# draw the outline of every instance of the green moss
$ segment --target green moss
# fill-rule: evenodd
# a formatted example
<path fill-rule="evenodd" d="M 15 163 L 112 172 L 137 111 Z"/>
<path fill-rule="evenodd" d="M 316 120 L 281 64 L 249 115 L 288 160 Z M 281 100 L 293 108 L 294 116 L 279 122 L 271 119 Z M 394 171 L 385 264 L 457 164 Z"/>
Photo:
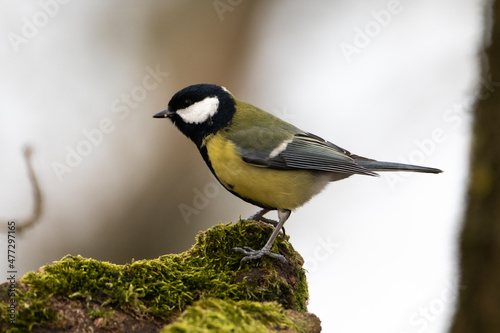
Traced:
<path fill-rule="evenodd" d="M 262 247 L 272 231 L 272 227 L 259 223 L 243 221 L 234 225 L 218 225 L 198 235 L 196 244 L 188 251 L 180 254 L 167 255 L 151 260 L 142 260 L 123 265 L 119 265 L 76 256 L 67 256 L 51 265 L 45 266 L 41 271 L 28 273 L 21 280 L 24 287 L 17 294 L 17 309 L 16 324 L 8 327 L 13 331 L 31 330 L 34 326 L 59 320 L 56 311 L 50 308 L 49 300 L 55 296 L 96 302 L 103 306 L 112 306 L 168 320 L 172 320 L 195 302 L 214 298 L 234 301 L 277 302 L 284 308 L 305 311 L 308 297 L 307 285 L 300 255 L 296 253 L 288 242 L 288 237 L 279 236 L 273 247 L 273 252 L 279 251 L 288 258 L 290 265 L 285 265 L 267 257 L 260 260 L 249 261 L 240 265 L 241 255 L 231 249 L 237 246 L 248 246 L 257 249 Z M 2 298 L 2 329 L 9 320 L 4 309 L 8 304 L 8 299 Z M 199 308 L 203 304 L 209 304 L 210 309 L 223 303 L 196 303 Z M 94 310 L 90 308 L 90 315 L 95 316 Z M 236 305 L 229 302 L 224 307 Z"/>
<path fill-rule="evenodd" d="M 11 319 L 8 315 L 7 311 L 4 311 L 4 307 L 8 304 L 9 301 L 3 302 L 5 301 L 0 302 L 0 306 L 2 313 L 2 324 L 7 323 L 7 332 L 26 332 L 26 330 L 31 331 L 34 326 L 48 322 L 54 321 L 57 317 L 56 311 L 51 308 L 46 307 L 46 303 L 50 295 L 46 294 L 40 295 L 32 290 L 28 290 L 24 292 L 18 292 L 15 298 L 16 302 L 16 309 L 15 324 L 11 324 Z M 0 328 L 4 328 L 3 324 Z"/>
<path fill-rule="evenodd" d="M 175 322 L 165 327 L 161 332 L 164 333 L 191 333 L 214 332 L 236 332 L 235 328 L 237 328 L 237 332 L 248 333 L 246 332 L 263 333 L 267 333 L 271 329 L 279 330 L 287 328 L 289 329 L 298 330 L 290 319 L 285 314 L 283 307 L 275 303 L 263 303 L 248 301 L 239 301 L 237 302 L 229 300 L 209 299 L 207 300 L 199 301 L 188 307 Z"/>
<path fill-rule="evenodd" d="M 106 308 L 107 307 L 102 307 L 94 306 L 94 307 L 87 309 L 87 315 L 92 318 L 103 318 L 105 319 L 111 317 L 114 313 L 114 311 Z"/>

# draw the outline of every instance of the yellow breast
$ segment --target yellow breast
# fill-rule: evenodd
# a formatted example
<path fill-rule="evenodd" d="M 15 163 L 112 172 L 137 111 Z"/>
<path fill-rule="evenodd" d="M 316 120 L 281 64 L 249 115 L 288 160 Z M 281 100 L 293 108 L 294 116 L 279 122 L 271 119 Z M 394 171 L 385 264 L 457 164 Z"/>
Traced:
<path fill-rule="evenodd" d="M 313 196 L 321 191 L 328 182 L 328 175 L 308 170 L 279 170 L 254 166 L 243 161 L 235 145 L 221 135 L 215 135 L 208 138 L 205 143 L 212 167 L 217 177 L 224 187 L 244 198 L 260 205 L 265 208 L 277 208 L 293 210 L 307 202 Z"/>

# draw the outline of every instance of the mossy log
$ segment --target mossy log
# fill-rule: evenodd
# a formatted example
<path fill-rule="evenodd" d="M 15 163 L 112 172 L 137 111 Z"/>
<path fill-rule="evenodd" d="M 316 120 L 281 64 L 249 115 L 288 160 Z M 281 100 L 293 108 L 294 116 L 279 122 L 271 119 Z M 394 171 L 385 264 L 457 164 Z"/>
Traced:
<path fill-rule="evenodd" d="M 198 235 L 196 244 L 185 253 L 165 255 L 157 259 L 134 261 L 128 264 L 120 265 L 69 255 L 34 272 L 28 273 L 16 282 L 15 297 L 9 295 L 11 284 L 3 283 L 0 288 L 0 305 L 2 312 L 0 331 L 18 332 L 172 332 L 321 332 L 320 321 L 315 315 L 307 313 L 308 290 L 301 256 L 293 249 L 286 236 L 280 235 L 271 250 L 285 255 L 288 265 L 267 257 L 262 259 L 240 263 L 241 255 L 231 249 L 238 246 L 262 247 L 273 228 L 261 222 L 242 221 L 236 224 L 218 225 Z"/>

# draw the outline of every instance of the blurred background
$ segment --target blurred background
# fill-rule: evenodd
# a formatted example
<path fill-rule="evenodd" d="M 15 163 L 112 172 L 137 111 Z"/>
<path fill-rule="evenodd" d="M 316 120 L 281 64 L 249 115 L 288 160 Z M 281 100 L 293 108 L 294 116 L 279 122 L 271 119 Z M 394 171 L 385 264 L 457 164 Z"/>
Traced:
<path fill-rule="evenodd" d="M 407 162 L 441 168 L 444 174 L 385 174 L 378 178 L 356 176 L 334 184 L 292 215 L 285 227 L 292 243 L 305 259 L 310 291 L 309 310 L 321 318 L 324 332 L 445 332 L 452 316 L 458 289 L 457 242 L 463 210 L 467 171 L 471 105 L 479 98 L 489 97 L 477 89 L 493 91 L 498 84 L 479 74 L 478 56 L 483 29 L 483 1 L 272 1 L 215 0 L 211 1 L 103 1 L 24 0 L 14 2 L 0 1 L 0 88 L 3 93 L 0 102 L 0 216 L 4 233 L 9 219 L 15 219 L 19 226 L 32 214 L 34 198 L 22 152 L 24 146 L 33 147 L 33 165 L 43 196 L 43 214 L 34 226 L 17 235 L 16 259 L 19 276 L 71 253 L 120 264 L 187 250 L 194 243 L 196 234 L 218 223 L 227 223 L 250 215 L 259 209 L 229 194 L 214 180 L 194 145 L 165 120 L 153 119 L 151 115 L 165 108 L 171 96 L 185 86 L 197 83 L 215 83 L 225 86 L 241 100 L 247 101 L 357 154 L 381 160 Z M 0 267 L 5 273 L 7 263 L 2 259 Z M 0 236 L 5 248 L 5 233 Z"/>

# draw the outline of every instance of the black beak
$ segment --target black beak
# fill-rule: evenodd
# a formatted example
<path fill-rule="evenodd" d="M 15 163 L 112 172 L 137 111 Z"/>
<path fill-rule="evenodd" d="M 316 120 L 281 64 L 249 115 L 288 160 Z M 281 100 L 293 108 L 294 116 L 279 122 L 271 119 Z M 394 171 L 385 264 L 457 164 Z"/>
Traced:
<path fill-rule="evenodd" d="M 168 108 L 164 110 L 157 113 L 152 117 L 154 118 L 168 118 L 172 117 L 175 113 L 176 112 L 170 111 Z"/>

